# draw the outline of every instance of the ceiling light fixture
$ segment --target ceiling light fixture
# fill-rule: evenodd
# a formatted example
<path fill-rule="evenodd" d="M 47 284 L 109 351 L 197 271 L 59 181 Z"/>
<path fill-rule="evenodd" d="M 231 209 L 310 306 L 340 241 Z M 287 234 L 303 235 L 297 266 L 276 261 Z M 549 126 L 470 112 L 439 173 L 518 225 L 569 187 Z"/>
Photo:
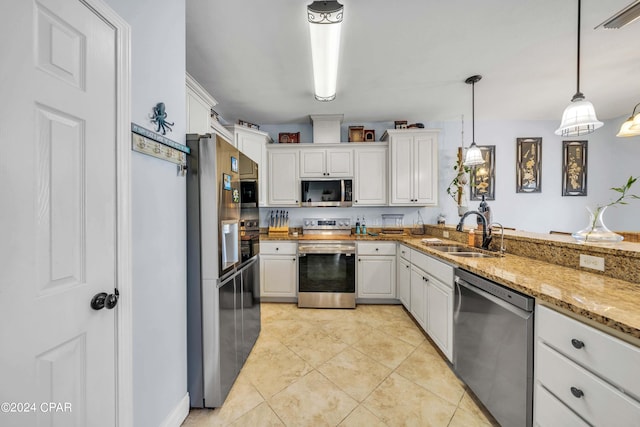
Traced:
<path fill-rule="evenodd" d="M 636 136 L 640 135 L 640 113 L 636 114 L 636 110 L 640 104 L 640 103 L 635 106 L 631 115 L 621 126 L 620 130 L 616 136 L 619 137 L 629 137 Z"/>
<path fill-rule="evenodd" d="M 479 81 L 483 77 L 480 75 L 475 75 L 466 79 L 465 83 L 472 85 L 472 142 L 469 148 L 466 153 L 465 157 L 464 166 L 474 166 L 479 165 L 485 163 L 480 148 L 476 145 L 475 140 L 475 83 Z"/>
<path fill-rule="evenodd" d="M 343 6 L 337 1 L 315 1 L 307 6 L 307 10 L 310 33 L 315 89 L 315 98 L 320 101 L 331 101 L 335 99 L 340 42 L 340 36 L 343 17 Z"/>
<path fill-rule="evenodd" d="M 619 29 L 631 23 L 640 18 L 640 0 L 637 0 L 632 3 L 623 9 L 594 28 L 598 28 L 601 26 L 607 29 Z"/>
<path fill-rule="evenodd" d="M 597 119 L 593 105 L 588 101 L 586 101 L 584 96 L 580 91 L 580 34 L 581 12 L 581 0 L 578 0 L 578 18 L 577 41 L 577 90 L 572 99 L 570 104 L 564 111 L 560 126 L 555 132 L 556 135 L 560 135 L 564 137 L 569 137 L 585 135 L 593 132 L 604 125 Z"/>

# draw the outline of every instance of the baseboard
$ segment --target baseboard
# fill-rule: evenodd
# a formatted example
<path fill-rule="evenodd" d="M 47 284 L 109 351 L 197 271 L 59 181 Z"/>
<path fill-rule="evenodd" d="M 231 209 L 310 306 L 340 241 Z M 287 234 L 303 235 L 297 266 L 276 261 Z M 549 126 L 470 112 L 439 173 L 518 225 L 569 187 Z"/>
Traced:
<path fill-rule="evenodd" d="M 183 422 L 189 414 L 190 404 L 190 400 L 188 392 L 181 400 L 178 404 L 165 419 L 160 426 L 163 427 L 180 427 Z"/>

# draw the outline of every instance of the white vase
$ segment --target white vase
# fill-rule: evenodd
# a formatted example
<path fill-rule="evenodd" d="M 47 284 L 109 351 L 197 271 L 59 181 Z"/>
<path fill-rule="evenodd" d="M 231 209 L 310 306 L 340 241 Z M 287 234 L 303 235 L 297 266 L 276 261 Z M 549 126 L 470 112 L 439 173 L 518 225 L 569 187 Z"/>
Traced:
<path fill-rule="evenodd" d="M 458 214 L 461 218 L 468 210 L 468 207 L 466 206 L 458 206 Z"/>
<path fill-rule="evenodd" d="M 589 214 L 589 223 L 585 228 L 573 233 L 572 237 L 580 243 L 615 243 L 623 240 L 623 236 L 617 234 L 609 230 L 603 222 L 603 216 L 607 206 L 605 206 L 592 211 L 588 206 L 586 208 Z"/>

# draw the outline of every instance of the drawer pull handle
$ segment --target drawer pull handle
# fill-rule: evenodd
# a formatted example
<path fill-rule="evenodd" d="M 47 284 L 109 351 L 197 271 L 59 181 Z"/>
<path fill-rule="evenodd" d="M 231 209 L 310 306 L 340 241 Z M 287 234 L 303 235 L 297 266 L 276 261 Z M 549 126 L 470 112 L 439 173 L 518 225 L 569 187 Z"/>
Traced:
<path fill-rule="evenodd" d="M 571 340 L 571 343 L 574 348 L 579 349 L 583 348 L 585 346 L 583 342 L 575 338 Z"/>
<path fill-rule="evenodd" d="M 575 387 L 571 387 L 570 390 L 574 397 L 579 398 L 583 397 L 584 395 L 583 391 Z"/>

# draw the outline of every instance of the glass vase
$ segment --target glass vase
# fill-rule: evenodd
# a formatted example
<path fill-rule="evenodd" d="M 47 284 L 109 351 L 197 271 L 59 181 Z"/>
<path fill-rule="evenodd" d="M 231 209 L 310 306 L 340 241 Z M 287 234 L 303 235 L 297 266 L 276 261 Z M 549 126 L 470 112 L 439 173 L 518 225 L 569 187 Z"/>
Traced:
<path fill-rule="evenodd" d="M 604 206 L 593 211 L 588 207 L 586 208 L 589 214 L 589 223 L 585 228 L 573 233 L 572 237 L 580 243 L 615 243 L 623 240 L 623 236 L 617 234 L 609 230 L 603 222 L 603 216 L 608 206 Z"/>

